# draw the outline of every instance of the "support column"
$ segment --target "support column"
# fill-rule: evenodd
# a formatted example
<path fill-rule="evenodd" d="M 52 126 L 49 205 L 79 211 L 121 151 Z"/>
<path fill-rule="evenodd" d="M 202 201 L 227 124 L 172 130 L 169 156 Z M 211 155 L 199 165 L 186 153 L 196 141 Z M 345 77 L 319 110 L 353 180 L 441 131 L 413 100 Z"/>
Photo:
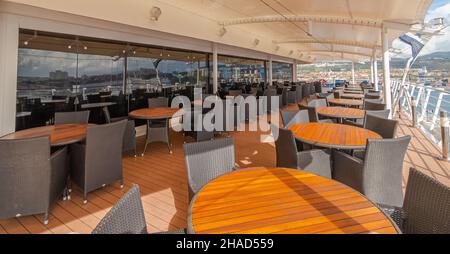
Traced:
<path fill-rule="evenodd" d="M 0 137 L 15 131 L 16 111 L 17 76 L 19 33 L 19 24 L 15 18 L 4 13 L 0 13 Z"/>
<path fill-rule="evenodd" d="M 292 82 L 296 82 L 297 80 L 297 61 L 295 60 L 293 61 L 292 76 Z"/>
<path fill-rule="evenodd" d="M 273 65 L 272 56 L 269 56 L 268 67 L 268 71 L 267 69 L 268 75 L 268 86 L 272 86 L 273 80 Z"/>
<path fill-rule="evenodd" d="M 355 65 L 353 60 L 352 62 L 352 84 L 354 87 L 355 83 Z"/>
<path fill-rule="evenodd" d="M 375 55 L 375 58 L 373 60 L 374 76 L 374 84 L 375 84 L 374 86 L 375 90 L 379 90 L 379 86 L 378 73 L 378 65 L 377 58 Z"/>
<path fill-rule="evenodd" d="M 218 47 L 216 43 L 213 43 L 213 76 L 212 74 L 213 82 L 213 92 L 215 95 L 218 91 Z"/>
<path fill-rule="evenodd" d="M 383 88 L 384 100 L 386 105 L 386 109 L 387 109 L 391 110 L 391 114 L 392 116 L 392 101 L 391 88 L 390 67 L 390 60 L 389 43 L 387 35 L 387 28 L 383 26 L 381 35 L 382 37 L 383 61 Z"/>
<path fill-rule="evenodd" d="M 371 84 L 374 83 L 374 62 L 372 57 L 371 56 L 370 63 L 370 82 Z"/>

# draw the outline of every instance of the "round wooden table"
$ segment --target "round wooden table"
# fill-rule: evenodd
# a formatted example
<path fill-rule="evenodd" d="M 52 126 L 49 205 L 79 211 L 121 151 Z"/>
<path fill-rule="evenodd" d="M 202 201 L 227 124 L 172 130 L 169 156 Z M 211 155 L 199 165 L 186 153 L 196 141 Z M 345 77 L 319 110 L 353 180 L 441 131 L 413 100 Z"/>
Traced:
<path fill-rule="evenodd" d="M 363 106 L 363 102 L 362 100 L 346 99 L 329 99 L 328 101 L 330 104 L 346 106 Z"/>
<path fill-rule="evenodd" d="M 146 128 L 146 140 L 143 152 L 142 152 L 141 156 L 144 156 L 148 145 L 153 142 L 162 142 L 167 143 L 170 154 L 173 154 L 172 150 L 170 137 L 169 132 L 169 120 L 178 112 L 183 109 L 176 108 L 164 107 L 157 107 L 153 108 L 145 108 L 136 110 L 129 113 L 129 117 L 136 119 L 146 120 L 148 128 Z M 165 120 L 166 131 L 164 135 L 161 136 L 161 134 L 153 135 L 152 136 L 150 128 L 151 121 L 155 120 L 161 120 L 159 121 Z"/>
<path fill-rule="evenodd" d="M 317 113 L 320 115 L 327 117 L 343 119 L 363 119 L 365 116 L 365 111 L 360 109 L 344 107 L 320 107 L 318 108 L 317 109 Z"/>
<path fill-rule="evenodd" d="M 287 128 L 291 130 L 296 138 L 305 143 L 315 146 L 336 149 L 366 149 L 367 139 L 381 139 L 382 137 L 378 134 L 372 131 L 354 126 L 330 123 L 300 123 Z"/>
<path fill-rule="evenodd" d="M 364 99 L 365 96 L 362 94 L 345 93 L 344 93 L 340 95 L 341 98 L 354 99 L 362 99 L 360 100 Z"/>
<path fill-rule="evenodd" d="M 177 112 L 181 109 L 177 108 L 163 107 L 157 107 L 159 108 L 145 108 L 136 110 L 129 113 L 129 116 L 136 119 L 147 120 L 155 120 L 168 119 L 172 118 L 175 114 Z"/>
<path fill-rule="evenodd" d="M 38 137 L 46 136 L 50 136 L 51 146 L 62 146 L 71 144 L 76 143 L 82 141 L 86 138 L 86 134 L 87 128 L 90 124 L 62 124 L 56 125 L 46 126 L 28 129 L 16 132 L 2 137 L 2 139 L 20 139 Z"/>
<path fill-rule="evenodd" d="M 207 184 L 193 199 L 188 212 L 188 232 L 202 234 L 301 234 L 370 233 L 393 234 L 398 233 L 392 221 L 375 205 L 361 194 L 349 187 L 335 181 L 299 170 L 280 168 L 253 168 L 238 170 L 220 177 Z"/>

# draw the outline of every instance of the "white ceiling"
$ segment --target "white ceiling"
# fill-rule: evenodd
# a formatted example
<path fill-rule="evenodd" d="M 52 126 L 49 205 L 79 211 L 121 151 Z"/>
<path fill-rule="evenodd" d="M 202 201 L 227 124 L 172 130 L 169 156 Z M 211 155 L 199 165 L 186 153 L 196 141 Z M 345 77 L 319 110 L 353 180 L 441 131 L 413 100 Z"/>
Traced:
<path fill-rule="evenodd" d="M 266 53 L 305 61 L 336 60 L 344 59 L 363 60 L 370 58 L 373 48 L 381 47 L 381 27 L 384 21 L 410 25 L 423 21 L 432 0 L 126 0 L 83 0 L 71 1 L 49 0 L 7 0 L 12 2 L 16 2 L 52 10 L 90 17 L 143 28 L 181 35 L 213 42 L 250 49 Z M 154 5 L 162 9 L 161 18 L 156 22 L 149 20 L 150 10 Z M 390 42 L 408 31 L 391 29 L 388 35 Z M 219 31 L 223 26 L 228 31 L 221 37 Z M 254 43 L 257 38 L 259 44 Z"/>

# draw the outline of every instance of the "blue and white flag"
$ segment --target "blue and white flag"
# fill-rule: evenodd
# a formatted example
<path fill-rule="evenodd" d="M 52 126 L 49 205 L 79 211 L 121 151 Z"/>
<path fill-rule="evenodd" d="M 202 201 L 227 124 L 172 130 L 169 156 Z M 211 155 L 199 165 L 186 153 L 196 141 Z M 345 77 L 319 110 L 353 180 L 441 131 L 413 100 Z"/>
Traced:
<path fill-rule="evenodd" d="M 407 35 L 403 35 L 399 37 L 400 40 L 407 44 L 411 46 L 412 52 L 413 62 L 412 60 L 410 65 L 412 65 L 414 63 L 418 56 L 421 50 L 423 49 L 424 45 L 423 43 L 414 38 Z"/>

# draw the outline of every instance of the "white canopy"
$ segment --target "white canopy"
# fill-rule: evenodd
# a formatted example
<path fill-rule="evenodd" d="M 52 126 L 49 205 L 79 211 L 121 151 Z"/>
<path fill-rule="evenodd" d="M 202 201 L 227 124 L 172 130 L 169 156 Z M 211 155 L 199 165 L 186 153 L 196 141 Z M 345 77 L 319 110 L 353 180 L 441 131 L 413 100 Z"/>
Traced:
<path fill-rule="evenodd" d="M 422 23 L 432 0 L 244 0 L 126 0 L 83 0 L 71 1 L 49 0 L 9 0 L 11 1 L 64 12 L 165 32 L 240 47 L 308 62 L 323 60 L 338 60 L 342 59 L 357 60 L 369 59 L 375 49 L 379 52 L 382 42 L 381 36 L 382 26 L 388 28 L 389 43 L 399 36 L 409 31 L 414 24 Z M 150 11 L 154 7 L 158 7 L 162 13 L 157 21 L 152 21 Z"/>

